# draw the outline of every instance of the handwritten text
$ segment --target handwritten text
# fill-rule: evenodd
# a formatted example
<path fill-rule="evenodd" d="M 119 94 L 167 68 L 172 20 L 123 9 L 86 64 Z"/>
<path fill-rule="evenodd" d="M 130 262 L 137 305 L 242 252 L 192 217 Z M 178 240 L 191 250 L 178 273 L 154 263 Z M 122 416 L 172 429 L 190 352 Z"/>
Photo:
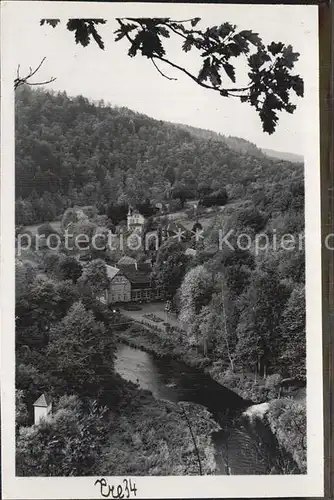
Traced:
<path fill-rule="evenodd" d="M 132 497 L 136 497 L 137 489 L 135 483 L 130 479 L 125 479 L 120 483 L 116 485 L 109 485 L 104 477 L 95 481 L 94 485 L 100 485 L 100 492 L 101 496 L 105 498 L 110 497 L 114 499 L 128 499 Z"/>

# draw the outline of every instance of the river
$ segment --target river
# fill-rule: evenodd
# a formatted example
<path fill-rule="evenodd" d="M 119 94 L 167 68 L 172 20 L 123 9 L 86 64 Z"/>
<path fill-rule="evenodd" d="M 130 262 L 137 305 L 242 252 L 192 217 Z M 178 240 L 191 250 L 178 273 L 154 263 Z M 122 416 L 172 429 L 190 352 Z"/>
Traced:
<path fill-rule="evenodd" d="M 242 415 L 243 410 L 250 406 L 253 402 L 243 400 L 240 396 L 212 380 L 209 376 L 178 361 L 162 359 L 158 359 L 143 351 L 124 345 L 120 345 L 117 351 L 115 369 L 124 379 L 138 384 L 140 388 L 151 391 L 155 398 L 174 402 L 185 401 L 200 404 L 207 408 L 221 427 L 221 431 L 215 432 L 212 436 L 216 451 L 216 463 L 221 474 L 243 475 L 266 474 L 271 472 L 280 473 L 279 464 L 282 460 L 282 454 L 278 452 L 276 440 L 260 421 L 251 425 L 247 418 Z"/>

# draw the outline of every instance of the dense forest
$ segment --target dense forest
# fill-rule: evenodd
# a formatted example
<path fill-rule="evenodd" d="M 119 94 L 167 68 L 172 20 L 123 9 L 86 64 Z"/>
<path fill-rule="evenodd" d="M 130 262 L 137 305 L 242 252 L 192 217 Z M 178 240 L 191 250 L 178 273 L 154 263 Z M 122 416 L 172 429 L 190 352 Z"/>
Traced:
<path fill-rule="evenodd" d="M 269 158 L 254 145 L 244 140 L 220 135 L 191 127 L 161 122 L 127 109 L 106 106 L 103 102 L 93 103 L 82 97 L 70 98 L 64 93 L 55 93 L 23 87 L 16 92 L 16 225 L 40 224 L 59 218 L 65 228 L 75 206 L 92 206 L 96 208 L 84 221 L 74 221 L 74 230 L 93 234 L 98 228 L 115 226 L 125 218 L 127 204 L 152 207 L 159 202 L 182 209 L 187 200 L 202 200 L 201 215 L 210 205 L 210 222 L 204 232 L 205 240 L 165 241 L 158 250 L 149 252 L 153 262 L 153 279 L 166 290 L 179 316 L 183 335 L 170 330 L 164 343 L 171 348 L 200 354 L 202 364 L 208 366 L 216 380 L 258 402 L 278 397 L 280 380 L 288 378 L 305 382 L 305 285 L 304 245 L 282 248 L 280 242 L 287 234 L 299 241 L 304 235 L 304 192 L 303 165 Z M 96 460 L 104 449 L 102 441 L 107 432 L 114 447 L 119 446 L 118 435 L 130 454 L 129 429 L 141 401 L 150 416 L 154 435 L 147 445 L 147 453 L 156 465 L 148 473 L 174 473 L 173 457 L 169 458 L 167 470 L 156 443 L 169 441 L 161 423 L 156 427 L 159 417 L 168 426 L 172 420 L 182 427 L 174 410 L 158 404 L 151 419 L 152 398 L 121 381 L 113 369 L 117 331 L 114 314 L 95 299 L 107 281 L 105 264 L 111 256 L 102 252 L 85 267 L 64 249 L 54 252 L 46 250 L 22 255 L 16 265 L 17 416 L 18 434 L 18 469 L 21 474 L 88 474 L 97 469 Z M 294 428 L 295 422 L 305 429 L 305 407 L 290 402 L 286 411 L 284 405 L 278 410 L 284 444 L 292 455 L 297 449 L 299 469 L 305 470 L 304 434 Z M 27 411 L 41 391 L 50 393 L 58 400 L 55 420 L 33 432 L 25 427 L 32 420 Z M 46 456 L 46 441 L 60 438 L 63 427 L 71 436 L 73 448 L 68 447 L 63 465 Z M 219 244 L 218 230 L 234 230 L 233 244 L 239 234 L 248 235 L 252 243 L 248 248 L 236 247 L 235 251 Z M 271 242 L 261 252 L 255 245 L 258 233 L 265 233 Z M 95 443 L 86 468 L 75 468 L 91 443 Z M 35 448 L 44 457 L 43 465 L 29 450 Z M 165 222 L 151 220 L 154 228 L 161 230 Z M 84 427 L 90 429 L 81 447 L 81 433 Z M 194 225 L 200 224 L 190 209 L 188 216 Z M 103 405 L 113 409 L 106 422 Z M 113 470 L 122 474 L 117 460 L 113 459 Z M 118 460 L 126 465 L 129 455 L 125 453 Z M 143 440 L 148 427 L 137 431 Z M 59 442 L 51 453 L 61 453 Z M 186 255 L 189 246 L 197 255 Z M 44 223 L 42 233 L 50 229 Z M 100 430 L 91 421 L 99 422 Z M 225 205 L 222 211 L 215 205 Z"/>
<path fill-rule="evenodd" d="M 291 183 L 302 181 L 302 166 L 268 158 L 255 146 L 245 140 L 223 136 L 198 129 L 158 121 L 125 108 L 109 107 L 104 105 L 103 101 L 95 104 L 82 97 L 69 98 L 65 93 L 55 93 L 41 89 L 33 90 L 25 86 L 18 89 L 16 98 L 16 224 L 32 224 L 56 219 L 70 206 L 128 202 L 134 204 L 142 202 L 148 197 L 152 203 L 161 202 L 167 199 L 180 200 L 196 198 L 207 189 L 214 191 L 223 186 L 227 189 L 230 199 L 243 197 L 249 192 L 264 192 L 264 198 L 289 196 Z"/>

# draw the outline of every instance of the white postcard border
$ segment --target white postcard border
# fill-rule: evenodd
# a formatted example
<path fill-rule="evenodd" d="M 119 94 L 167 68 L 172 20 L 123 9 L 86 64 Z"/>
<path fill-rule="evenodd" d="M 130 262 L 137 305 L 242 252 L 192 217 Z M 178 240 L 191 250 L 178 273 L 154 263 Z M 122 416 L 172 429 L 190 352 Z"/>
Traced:
<path fill-rule="evenodd" d="M 323 496 L 323 404 L 322 367 L 321 250 L 319 128 L 318 37 L 318 23 L 317 6 L 304 5 L 294 6 L 261 6 L 264 17 L 268 9 L 298 8 L 299 16 L 305 16 L 305 25 L 317 38 L 307 49 L 309 61 L 309 74 L 303 75 L 305 82 L 305 97 L 308 101 L 307 111 L 304 122 L 305 131 L 306 265 L 307 336 L 307 364 L 308 384 L 307 389 L 308 471 L 307 475 L 265 476 L 226 476 L 134 477 L 138 491 L 137 498 L 215 498 L 310 497 Z M 204 15 L 206 9 L 249 9 L 255 6 L 236 5 L 168 4 L 57 2 L 12 2 L 2 2 L 1 29 L 2 36 L 1 85 L 2 108 L 1 125 L 1 309 L 1 414 L 3 498 L 16 500 L 23 499 L 88 499 L 101 498 L 99 489 L 93 482 L 100 477 L 61 478 L 15 478 L 15 408 L 14 385 L 15 362 L 14 317 L 14 226 L 14 99 L 13 82 L 16 70 L 11 63 L 11 23 L 15 22 L 15 9 L 33 8 L 40 18 L 100 17 L 106 18 L 121 16 L 192 17 Z M 110 484 L 117 484 L 123 478 L 106 478 Z"/>

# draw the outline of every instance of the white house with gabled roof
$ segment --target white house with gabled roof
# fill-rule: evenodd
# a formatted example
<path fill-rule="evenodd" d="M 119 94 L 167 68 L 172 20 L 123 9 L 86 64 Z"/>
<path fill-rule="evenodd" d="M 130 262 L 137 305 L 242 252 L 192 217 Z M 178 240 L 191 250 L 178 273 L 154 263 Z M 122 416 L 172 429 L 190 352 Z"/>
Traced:
<path fill-rule="evenodd" d="M 42 419 L 46 419 L 51 413 L 52 409 L 52 401 L 50 397 L 46 394 L 43 393 L 33 404 L 34 408 L 34 425 L 38 425 Z"/>

